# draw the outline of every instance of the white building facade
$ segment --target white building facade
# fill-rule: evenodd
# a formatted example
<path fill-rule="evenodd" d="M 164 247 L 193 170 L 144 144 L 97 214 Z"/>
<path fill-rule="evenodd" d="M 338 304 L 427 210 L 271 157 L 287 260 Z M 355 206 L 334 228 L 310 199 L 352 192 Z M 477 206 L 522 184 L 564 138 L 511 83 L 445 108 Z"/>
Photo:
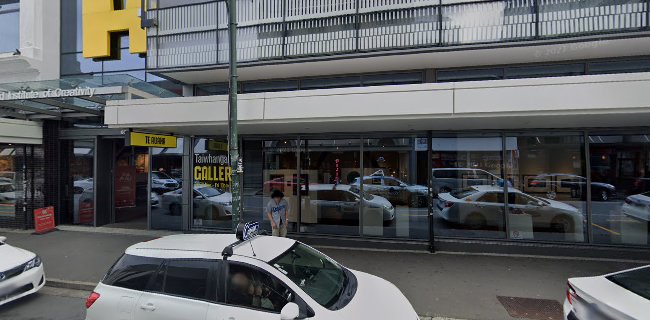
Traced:
<path fill-rule="evenodd" d="M 289 230 L 299 237 L 324 236 L 375 242 L 394 241 L 444 247 L 450 243 L 531 244 L 540 247 L 613 247 L 644 251 L 648 248 L 650 205 L 650 92 L 650 5 L 649 1 L 527 0 L 484 1 L 442 0 L 318 0 L 300 1 L 238 0 L 239 120 L 244 167 L 243 220 L 268 220 L 263 212 L 272 190 L 282 190 L 290 205 Z M 131 36 L 116 34 L 110 46 L 121 53 L 105 59 L 84 59 L 82 0 L 61 0 L 57 9 L 61 32 L 57 45 L 45 43 L 39 28 L 20 32 L 20 50 L 31 54 L 23 59 L 35 70 L 30 80 L 85 79 L 100 89 L 118 83 L 130 88 L 122 99 L 107 95 L 96 116 L 54 119 L 28 114 L 27 123 L 53 123 L 65 149 L 58 148 L 59 160 L 75 164 L 56 185 L 78 191 L 51 197 L 60 206 L 60 223 L 139 226 L 143 228 L 221 231 L 230 229 L 230 183 L 227 165 L 228 75 L 228 25 L 226 1 L 149 1 L 140 15 L 147 34 L 147 54 L 130 54 Z M 135 145 L 125 138 L 131 131 L 176 137 L 176 146 L 160 148 Z M 40 68 L 32 59 L 47 61 L 54 49 L 57 62 Z M 32 31 L 34 41 L 30 50 L 22 39 Z M 11 65 L 15 55 L 0 57 L 0 65 Z M 7 113 L 7 121 L 19 121 Z"/>

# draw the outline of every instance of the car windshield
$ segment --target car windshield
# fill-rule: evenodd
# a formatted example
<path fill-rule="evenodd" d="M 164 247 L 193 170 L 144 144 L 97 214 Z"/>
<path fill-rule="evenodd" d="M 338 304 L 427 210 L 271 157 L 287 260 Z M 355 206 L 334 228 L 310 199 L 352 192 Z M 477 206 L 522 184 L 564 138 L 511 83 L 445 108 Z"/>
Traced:
<path fill-rule="evenodd" d="M 628 290 L 646 299 L 650 300 L 650 267 L 644 267 L 646 268 L 637 269 L 612 275 L 607 277 L 607 279 Z"/>
<path fill-rule="evenodd" d="M 170 176 L 165 173 L 161 172 L 152 172 L 152 177 L 155 179 L 173 179 Z"/>
<path fill-rule="evenodd" d="M 369 193 L 364 191 L 362 194 L 364 199 L 365 200 L 369 201 L 374 199 L 374 197 L 373 195 Z M 360 191 L 357 187 L 353 187 L 348 190 L 356 196 L 359 197 Z"/>
<path fill-rule="evenodd" d="M 210 197 L 214 197 L 222 194 L 224 193 L 219 190 L 211 187 L 201 187 L 203 188 L 199 188 L 196 190 L 204 196 L 209 198 Z"/>
<path fill-rule="evenodd" d="M 342 267 L 337 263 L 328 257 L 305 245 L 296 243 L 293 247 L 272 261 L 270 264 L 284 274 L 317 302 L 323 306 L 329 308 L 337 303 L 347 284 L 347 277 Z"/>

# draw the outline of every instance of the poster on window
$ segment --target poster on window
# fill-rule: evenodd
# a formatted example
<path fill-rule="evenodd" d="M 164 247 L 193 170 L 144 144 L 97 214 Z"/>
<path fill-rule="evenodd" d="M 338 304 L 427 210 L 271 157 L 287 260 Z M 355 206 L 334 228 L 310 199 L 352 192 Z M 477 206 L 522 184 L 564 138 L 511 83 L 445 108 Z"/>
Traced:
<path fill-rule="evenodd" d="M 203 150 L 199 153 L 195 151 L 193 162 L 193 168 L 194 186 L 209 186 L 224 191 L 229 191 L 231 180 L 231 168 L 228 162 L 228 157 L 227 144 L 218 141 L 206 139 Z"/>
<path fill-rule="evenodd" d="M 118 208 L 131 207 L 135 207 L 136 203 L 136 168 L 133 166 L 118 166 L 116 171 L 115 184 L 115 207 Z"/>

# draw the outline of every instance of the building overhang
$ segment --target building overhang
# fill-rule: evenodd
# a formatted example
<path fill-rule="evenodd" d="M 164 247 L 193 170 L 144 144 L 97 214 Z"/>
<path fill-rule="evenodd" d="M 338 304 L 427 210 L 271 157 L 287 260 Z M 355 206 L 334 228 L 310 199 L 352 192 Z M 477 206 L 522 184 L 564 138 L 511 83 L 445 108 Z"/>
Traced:
<path fill-rule="evenodd" d="M 84 77 L 42 81 L 19 82 L 0 84 L 0 118 L 6 118 L 30 120 L 55 119 L 53 120 L 88 118 L 103 118 L 105 104 L 110 100 L 131 99 L 143 99 L 176 96 L 172 93 L 127 75 Z"/>
<path fill-rule="evenodd" d="M 528 129 L 537 128 L 570 129 L 592 127 L 633 127 L 648 126 L 650 115 L 650 73 L 623 74 L 447 83 L 441 83 L 261 93 L 239 95 L 239 125 L 241 134 L 269 134 L 443 130 Z M 228 100 L 225 96 L 190 97 L 109 102 L 106 109 L 105 124 L 113 128 L 146 129 L 188 135 L 227 135 Z"/>

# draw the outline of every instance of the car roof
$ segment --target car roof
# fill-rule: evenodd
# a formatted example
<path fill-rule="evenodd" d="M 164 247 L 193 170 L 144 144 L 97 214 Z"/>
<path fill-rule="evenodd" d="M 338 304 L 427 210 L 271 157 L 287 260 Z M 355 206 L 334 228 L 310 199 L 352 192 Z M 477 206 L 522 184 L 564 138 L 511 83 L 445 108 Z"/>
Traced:
<path fill-rule="evenodd" d="M 444 171 L 459 170 L 463 170 L 480 171 L 485 171 L 485 170 L 477 168 L 434 168 L 431 170 L 436 171 Z"/>
<path fill-rule="evenodd" d="M 313 185 L 309 185 L 309 190 L 312 191 L 332 190 L 336 190 L 347 191 L 352 187 L 350 185 L 340 184 L 317 184 Z"/>
<path fill-rule="evenodd" d="M 247 242 L 239 242 L 234 234 L 177 234 L 163 237 L 148 241 L 135 244 L 126 249 L 125 253 L 131 255 L 159 258 L 172 259 L 222 259 L 222 252 L 225 247 L 236 244 L 233 248 L 233 255 L 238 256 L 242 256 L 269 262 L 293 246 L 297 241 L 286 238 L 266 236 L 258 236 Z"/>
<path fill-rule="evenodd" d="M 480 192 L 502 192 L 504 191 L 503 187 L 491 185 L 475 185 L 471 187 Z M 510 193 L 524 193 L 519 190 L 509 186 L 508 191 Z"/>

